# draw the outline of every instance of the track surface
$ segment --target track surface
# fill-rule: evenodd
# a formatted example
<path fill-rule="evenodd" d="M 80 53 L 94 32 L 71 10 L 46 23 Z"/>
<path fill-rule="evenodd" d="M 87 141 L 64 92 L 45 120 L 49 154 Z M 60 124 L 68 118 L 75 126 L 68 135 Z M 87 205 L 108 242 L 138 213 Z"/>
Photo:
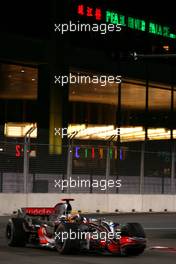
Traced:
<path fill-rule="evenodd" d="M 116 257 L 112 256 L 80 255 L 63 256 L 54 251 L 41 249 L 31 248 L 11 248 L 7 246 L 5 241 L 4 234 L 5 224 L 8 218 L 6 217 L 0 217 L 0 264 L 9 264 L 13 263 L 24 264 L 54 264 L 58 263 L 67 264 L 114 264 L 129 264 L 156 264 L 157 261 L 160 264 L 175 264 L 176 262 L 176 241 L 176 214 L 171 214 L 167 213 L 161 214 L 151 214 L 139 214 L 115 215 L 98 215 L 102 217 L 101 218 L 105 217 L 112 220 L 120 223 L 129 222 L 140 222 L 144 227 L 147 235 L 148 241 L 148 245 L 145 253 L 137 257 Z M 156 246 L 161 246 L 168 247 L 168 249 L 160 250 L 162 249 L 151 249 Z"/>

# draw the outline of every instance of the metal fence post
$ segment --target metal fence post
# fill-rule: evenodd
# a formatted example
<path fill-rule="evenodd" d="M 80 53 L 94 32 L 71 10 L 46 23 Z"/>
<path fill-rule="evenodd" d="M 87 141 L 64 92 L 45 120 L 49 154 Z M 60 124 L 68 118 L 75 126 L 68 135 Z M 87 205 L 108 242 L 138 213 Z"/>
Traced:
<path fill-rule="evenodd" d="M 27 193 L 28 191 L 28 185 L 27 187 L 28 179 L 28 148 L 27 137 L 25 137 L 24 142 L 24 158 L 23 165 L 24 181 L 24 193 Z"/>
<path fill-rule="evenodd" d="M 67 193 L 71 192 L 70 191 L 70 187 L 69 184 L 70 180 L 69 182 L 70 177 L 72 174 L 72 146 L 70 145 L 68 146 L 67 159 L 67 178 L 68 184 Z"/>
<path fill-rule="evenodd" d="M 28 148 L 30 144 L 30 136 L 32 132 L 36 129 L 36 125 L 32 126 L 26 133 L 24 139 L 24 154 L 23 167 L 24 183 L 24 193 L 28 193 L 28 183 L 29 167 L 29 150 Z"/>
<path fill-rule="evenodd" d="M 173 140 L 172 144 L 171 161 L 171 193 L 174 194 L 175 194 L 175 144 Z"/>
<path fill-rule="evenodd" d="M 3 192 L 3 172 L 0 172 L 0 192 Z"/>
<path fill-rule="evenodd" d="M 110 153 L 110 148 L 108 145 L 107 149 L 106 164 L 106 183 L 107 183 L 109 178 L 110 172 L 110 155 L 109 151 Z M 106 193 L 108 193 L 108 188 L 106 188 Z"/>
<path fill-rule="evenodd" d="M 144 162 L 145 156 L 144 157 L 145 153 L 145 142 L 142 142 L 141 147 L 141 155 L 140 170 L 140 183 L 139 190 L 140 194 L 143 194 L 144 188 L 144 164 L 145 160 Z"/>

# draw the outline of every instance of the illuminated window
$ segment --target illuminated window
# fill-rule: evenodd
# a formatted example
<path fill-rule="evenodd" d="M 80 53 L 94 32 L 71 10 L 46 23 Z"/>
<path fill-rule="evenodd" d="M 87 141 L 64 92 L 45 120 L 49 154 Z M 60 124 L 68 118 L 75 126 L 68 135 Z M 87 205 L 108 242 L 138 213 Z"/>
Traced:
<path fill-rule="evenodd" d="M 38 74 L 38 70 L 35 68 L 18 65 L 2 64 L 0 64 L 0 99 L 23 99 L 32 100 L 37 99 Z"/>
<path fill-rule="evenodd" d="M 165 128 L 156 128 L 152 129 L 148 129 L 148 139 L 151 140 L 159 140 L 170 139 L 171 134 L 170 130 L 166 130 Z"/>
<path fill-rule="evenodd" d="M 176 139 L 176 130 L 173 130 L 173 138 Z"/>
<path fill-rule="evenodd" d="M 120 130 L 120 136 L 121 142 L 125 142 L 140 141 L 144 141 L 145 139 L 145 131 L 143 127 L 122 127 Z"/>
<path fill-rule="evenodd" d="M 69 99 L 72 110 L 71 112 L 70 123 L 80 123 L 85 122 L 91 124 L 116 124 L 116 112 L 118 101 L 118 90 L 119 84 L 115 82 L 108 83 L 106 74 L 101 76 L 96 73 L 91 75 L 89 72 L 84 73 L 74 74 L 76 76 L 80 77 L 80 82 L 78 83 L 70 83 L 69 90 Z M 82 78 L 81 82 L 81 77 L 88 76 L 86 83 L 84 82 L 85 78 Z"/>
<path fill-rule="evenodd" d="M 108 83 L 108 81 L 104 78 L 108 77 L 105 75 L 100 79 L 97 78 L 101 77 L 96 74 L 92 76 L 88 73 L 83 73 L 82 74 L 76 75 L 79 79 L 79 83 L 72 83 L 70 84 L 69 97 L 69 101 L 80 102 L 99 103 L 111 105 L 117 105 L 117 101 L 118 83 L 114 82 L 112 83 Z M 88 75 L 87 79 L 83 77 Z M 88 80 L 85 82 L 83 81 Z"/>
<path fill-rule="evenodd" d="M 70 124 L 68 128 L 68 133 L 71 137 L 71 135 L 75 135 L 75 139 L 90 140 L 108 140 L 109 138 L 113 138 L 116 142 L 117 138 L 117 135 L 120 134 L 121 138 L 121 142 L 136 141 L 143 141 L 145 138 L 145 132 L 143 128 L 144 127 L 122 127 L 119 129 L 112 125 L 106 126 L 100 126 L 90 125 L 86 126 L 85 124 L 79 125 Z"/>
<path fill-rule="evenodd" d="M 174 87 L 174 93 L 173 97 L 174 105 L 174 111 L 176 111 L 176 87 Z"/>
<path fill-rule="evenodd" d="M 150 83 L 149 88 L 149 109 L 152 110 L 168 110 L 170 109 L 171 99 L 171 87 L 166 85 L 153 83 Z"/>
<path fill-rule="evenodd" d="M 163 48 L 165 51 L 169 51 L 170 47 L 168 45 L 164 45 Z"/>
<path fill-rule="evenodd" d="M 33 132 L 30 135 L 31 138 L 37 138 L 37 124 L 35 123 L 6 123 L 4 127 L 4 135 L 7 137 L 24 137 L 28 131 L 32 128 L 34 128 Z"/>
<path fill-rule="evenodd" d="M 145 107 L 145 85 L 144 83 L 140 81 L 128 80 L 124 80 L 122 81 L 121 100 L 121 104 L 122 108 L 127 109 L 144 109 Z"/>
<path fill-rule="evenodd" d="M 145 140 L 145 131 L 144 127 L 140 126 L 136 126 L 122 127 L 118 129 L 118 128 L 112 125 L 106 126 L 99 126 L 91 125 L 79 124 L 81 125 L 74 124 L 70 124 L 68 128 L 68 132 L 69 136 L 74 136 L 75 139 L 86 140 L 107 140 L 111 138 L 111 139 L 115 141 L 117 140 L 117 136 L 119 133 L 121 141 L 122 142 L 143 141 Z M 148 128 L 147 132 L 148 136 L 148 140 L 165 140 L 170 139 L 171 135 L 171 131 L 169 129 L 161 128 Z M 176 130 L 174 130 L 173 133 L 174 138 L 176 138 Z"/>

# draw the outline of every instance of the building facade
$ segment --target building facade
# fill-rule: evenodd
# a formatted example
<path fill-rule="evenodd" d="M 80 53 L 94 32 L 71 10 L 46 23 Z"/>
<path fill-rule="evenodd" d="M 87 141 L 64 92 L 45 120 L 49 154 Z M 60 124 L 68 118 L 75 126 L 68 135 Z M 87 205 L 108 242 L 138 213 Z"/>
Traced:
<path fill-rule="evenodd" d="M 98 4 L 93 1 L 70 1 L 64 2 L 52 1 L 51 5 L 45 7 L 46 16 L 40 23 L 41 31 L 38 36 L 39 26 L 36 31 L 37 15 L 34 23 L 26 30 L 12 32 L 6 28 L 2 32 L 2 37 L 0 53 L 0 122 L 1 160 L 0 164 L 1 186 L 1 191 L 23 191 L 23 180 L 25 152 L 24 138 L 31 127 L 29 157 L 28 156 L 29 191 L 55 191 L 55 187 L 51 187 L 52 183 L 57 175 L 65 179 L 73 175 L 91 180 L 98 177 L 104 179 L 122 179 L 122 188 L 111 187 L 108 192 L 133 193 L 175 193 L 175 151 L 176 123 L 175 119 L 176 109 L 176 66 L 175 59 L 166 56 L 174 52 L 176 37 L 172 25 L 167 25 L 167 21 L 160 21 L 159 16 L 150 18 L 144 13 L 140 14 L 125 7 L 111 3 Z M 141 54 L 152 54 L 156 57 L 134 59 L 135 52 Z M 12 178 L 9 173 L 16 173 L 14 182 L 15 188 L 8 187 Z M 99 192 L 98 188 L 92 189 L 89 186 L 80 192 Z M 63 24 L 67 24 L 62 34 L 57 26 Z M 112 27 L 119 23 L 121 29 L 117 33 Z M 111 23 L 111 31 L 106 29 Z M 165 54 L 164 58 L 156 55 Z M 81 28 L 81 24 L 88 25 Z"/>

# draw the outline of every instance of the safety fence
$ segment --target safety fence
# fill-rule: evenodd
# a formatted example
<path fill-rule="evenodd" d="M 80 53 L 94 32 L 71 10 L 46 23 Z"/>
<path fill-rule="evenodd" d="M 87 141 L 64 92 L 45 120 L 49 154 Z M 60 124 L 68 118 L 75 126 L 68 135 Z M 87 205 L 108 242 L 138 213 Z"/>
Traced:
<path fill-rule="evenodd" d="M 60 148 L 60 154 L 50 154 L 50 145 L 44 144 L 31 144 L 15 142 L 0 142 L 0 192 L 5 193 L 96 193 L 143 194 L 174 194 L 176 182 L 175 177 L 175 154 L 174 143 L 166 142 L 162 145 L 158 142 L 147 143 L 139 142 L 137 144 L 107 145 L 75 145 L 71 144 Z"/>

